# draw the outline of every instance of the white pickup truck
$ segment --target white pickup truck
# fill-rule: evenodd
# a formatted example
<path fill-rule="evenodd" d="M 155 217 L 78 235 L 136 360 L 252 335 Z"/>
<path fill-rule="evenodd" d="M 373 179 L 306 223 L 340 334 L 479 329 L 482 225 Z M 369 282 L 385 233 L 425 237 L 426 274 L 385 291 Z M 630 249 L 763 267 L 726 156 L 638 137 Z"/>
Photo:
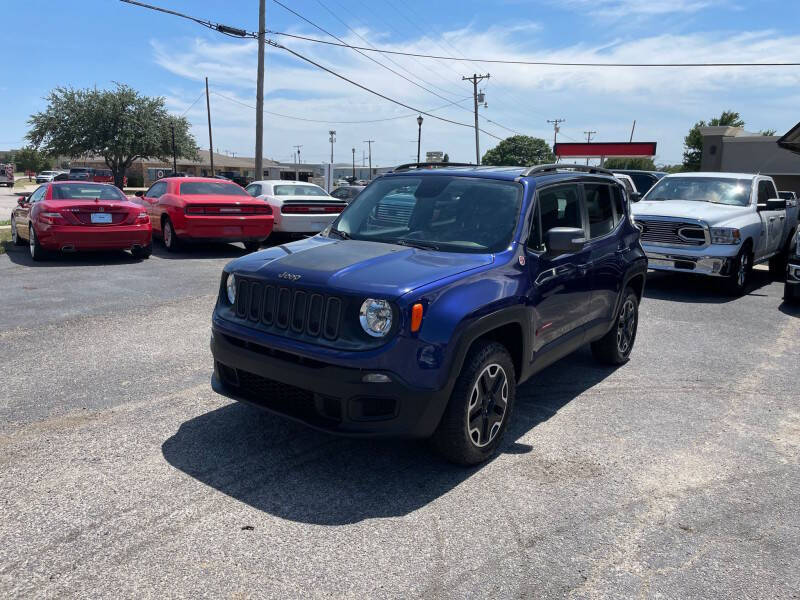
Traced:
<path fill-rule="evenodd" d="M 14 165 L 6 163 L 0 163 L 0 185 L 5 185 L 9 187 L 14 187 Z"/>
<path fill-rule="evenodd" d="M 641 242 L 648 257 L 650 269 L 691 273 L 725 278 L 731 292 L 738 295 L 745 293 L 753 264 L 769 261 L 772 274 L 783 276 L 792 240 L 798 224 L 798 204 L 796 200 L 781 199 L 772 178 L 761 174 L 710 173 L 683 173 L 666 176 L 653 186 L 641 201 L 633 204 L 633 215 L 641 232 Z"/>

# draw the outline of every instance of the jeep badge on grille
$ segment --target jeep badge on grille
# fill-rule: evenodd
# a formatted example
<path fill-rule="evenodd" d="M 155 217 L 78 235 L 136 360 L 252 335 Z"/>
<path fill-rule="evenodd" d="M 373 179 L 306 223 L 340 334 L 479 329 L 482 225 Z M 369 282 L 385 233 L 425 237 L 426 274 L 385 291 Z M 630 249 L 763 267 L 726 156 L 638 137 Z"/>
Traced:
<path fill-rule="evenodd" d="M 300 279 L 302 275 L 292 273 L 284 272 L 278 275 L 279 278 L 288 280 L 292 281 L 296 281 Z"/>

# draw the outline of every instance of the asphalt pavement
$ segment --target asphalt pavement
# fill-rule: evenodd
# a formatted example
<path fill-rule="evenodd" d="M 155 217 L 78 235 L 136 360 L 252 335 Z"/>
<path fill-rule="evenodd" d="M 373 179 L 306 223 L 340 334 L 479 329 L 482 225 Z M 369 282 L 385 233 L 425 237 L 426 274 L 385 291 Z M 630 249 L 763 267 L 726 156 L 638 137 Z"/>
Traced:
<path fill-rule="evenodd" d="M 800 587 L 800 391 L 800 312 L 781 303 L 782 286 L 758 270 L 752 293 L 737 300 L 721 295 L 716 282 L 656 274 L 649 277 L 632 361 L 618 370 L 597 365 L 586 348 L 552 366 L 521 387 L 512 425 L 497 459 L 469 470 L 441 462 L 423 442 L 350 440 L 333 437 L 224 399 L 211 391 L 210 316 L 223 265 L 245 251 L 235 245 L 203 247 L 169 256 L 158 243 L 152 259 L 138 262 L 125 253 L 73 255 L 34 265 L 24 248 L 10 248 L 0 264 L 0 597 L 187 597 L 664 598 L 797 598 Z"/>

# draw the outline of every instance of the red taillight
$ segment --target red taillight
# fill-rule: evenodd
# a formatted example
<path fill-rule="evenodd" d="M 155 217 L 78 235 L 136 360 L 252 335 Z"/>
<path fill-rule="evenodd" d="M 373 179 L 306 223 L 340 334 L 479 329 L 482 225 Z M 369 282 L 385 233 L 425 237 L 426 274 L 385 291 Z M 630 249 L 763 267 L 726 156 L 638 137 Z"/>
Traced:
<path fill-rule="evenodd" d="M 189 205 L 184 208 L 187 215 L 209 215 L 234 216 L 260 214 L 272 214 L 272 208 L 268 205 L 265 204 L 256 206 L 248 205 L 241 206 L 237 205 Z"/>
<path fill-rule="evenodd" d="M 139 212 L 136 219 L 135 223 L 138 224 L 142 224 L 149 223 L 150 221 L 149 217 L 147 212 Z"/>
<path fill-rule="evenodd" d="M 326 206 L 306 205 L 286 205 L 281 208 L 281 214 L 337 214 L 342 212 L 345 206 L 331 205 Z"/>
<path fill-rule="evenodd" d="M 271 206 L 265 204 L 264 206 L 258 206 L 254 208 L 254 212 L 257 214 L 265 214 L 269 215 L 273 214 L 273 212 Z"/>
<path fill-rule="evenodd" d="M 61 213 L 57 212 L 42 212 L 38 214 L 40 222 L 41 221 L 48 224 L 58 224 L 64 222 L 64 217 Z"/>

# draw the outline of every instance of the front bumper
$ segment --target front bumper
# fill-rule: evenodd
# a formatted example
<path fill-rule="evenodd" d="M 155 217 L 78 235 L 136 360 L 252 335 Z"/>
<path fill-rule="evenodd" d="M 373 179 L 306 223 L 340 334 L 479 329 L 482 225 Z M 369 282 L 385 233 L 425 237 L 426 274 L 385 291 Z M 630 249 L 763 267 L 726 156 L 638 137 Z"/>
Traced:
<path fill-rule="evenodd" d="M 785 285 L 784 298 L 795 300 L 800 299 L 800 261 L 794 258 L 788 263 Z"/>
<path fill-rule="evenodd" d="M 449 390 L 434 391 L 418 389 L 402 380 L 396 373 L 343 367 L 305 358 L 246 340 L 212 326 L 211 349 L 214 360 L 214 372 L 211 383 L 215 392 L 233 399 L 249 403 L 324 431 L 343 435 L 363 437 L 399 437 L 422 438 L 433 435 L 449 398 Z M 365 383 L 362 378 L 369 373 L 387 374 L 392 381 L 383 383 Z"/>
<path fill-rule="evenodd" d="M 145 247 L 152 243 L 152 230 L 149 224 L 136 225 L 94 226 L 53 225 L 37 228 L 37 234 L 41 246 L 46 249 L 57 250 L 67 247 L 78 251 L 83 250 L 96 250 L 129 249 L 135 246 Z"/>
<path fill-rule="evenodd" d="M 648 260 L 648 268 L 654 270 L 687 273 L 710 276 L 719 276 L 723 277 L 729 275 L 731 266 L 735 260 L 735 256 L 723 256 L 698 253 L 688 253 L 669 248 L 648 246 L 643 244 Z M 739 247 L 731 246 L 732 250 Z"/>

